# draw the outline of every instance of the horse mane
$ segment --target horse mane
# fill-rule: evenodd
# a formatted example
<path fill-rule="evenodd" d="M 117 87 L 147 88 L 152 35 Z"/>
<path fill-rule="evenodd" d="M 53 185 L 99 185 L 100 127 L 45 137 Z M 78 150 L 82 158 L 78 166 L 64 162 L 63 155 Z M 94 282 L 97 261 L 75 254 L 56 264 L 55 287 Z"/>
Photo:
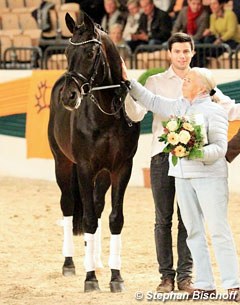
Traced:
<path fill-rule="evenodd" d="M 103 46 L 105 50 L 108 63 L 108 65 L 109 65 L 112 77 L 114 83 L 118 83 L 120 82 L 122 78 L 121 73 L 121 58 L 117 49 L 115 45 L 107 33 L 107 32 L 104 31 L 97 27 L 96 26 L 96 30 L 100 36 L 104 46 Z"/>

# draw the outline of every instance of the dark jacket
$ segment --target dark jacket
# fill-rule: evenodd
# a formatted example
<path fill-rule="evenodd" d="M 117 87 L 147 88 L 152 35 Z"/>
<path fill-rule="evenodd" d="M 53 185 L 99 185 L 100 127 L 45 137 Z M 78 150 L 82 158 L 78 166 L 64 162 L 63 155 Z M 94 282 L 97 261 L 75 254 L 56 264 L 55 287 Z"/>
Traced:
<path fill-rule="evenodd" d="M 170 38 L 171 34 L 172 26 L 172 21 L 168 14 L 166 12 L 154 7 L 153 20 L 152 18 L 150 34 L 148 32 L 147 27 L 147 16 L 143 13 L 141 14 L 139 22 L 139 26 L 137 32 L 138 33 L 142 32 L 148 33 L 149 39 L 156 39 L 162 41 L 160 42 L 164 42 L 166 41 Z"/>
<path fill-rule="evenodd" d="M 236 156 L 237 157 L 239 153 L 240 155 L 240 128 L 237 133 L 228 143 L 228 149 L 226 154 L 226 158 L 228 162 L 232 162 Z"/>

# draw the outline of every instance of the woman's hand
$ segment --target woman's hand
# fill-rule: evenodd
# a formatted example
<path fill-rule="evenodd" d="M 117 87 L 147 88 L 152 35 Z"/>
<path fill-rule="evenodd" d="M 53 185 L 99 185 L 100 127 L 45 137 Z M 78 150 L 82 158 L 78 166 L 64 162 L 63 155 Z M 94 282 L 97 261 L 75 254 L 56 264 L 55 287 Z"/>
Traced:
<path fill-rule="evenodd" d="M 127 68 L 123 59 L 121 58 L 122 63 L 121 67 L 122 65 L 122 77 L 124 81 L 127 81 L 128 80 L 127 69 Z"/>

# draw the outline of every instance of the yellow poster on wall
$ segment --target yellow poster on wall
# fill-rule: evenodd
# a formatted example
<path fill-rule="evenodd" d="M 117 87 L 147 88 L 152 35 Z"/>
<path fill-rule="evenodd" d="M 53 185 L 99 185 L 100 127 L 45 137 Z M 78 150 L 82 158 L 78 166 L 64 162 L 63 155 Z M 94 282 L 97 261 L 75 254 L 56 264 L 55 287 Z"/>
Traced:
<path fill-rule="evenodd" d="M 29 96 L 27 108 L 26 136 L 27 144 L 27 158 L 52 158 L 52 154 L 49 146 L 47 132 L 49 116 L 49 110 L 51 91 L 53 86 L 56 81 L 63 73 L 63 71 L 55 70 L 51 71 L 47 70 L 43 70 L 39 71 L 33 71 L 29 91 Z"/>
<path fill-rule="evenodd" d="M 1 83 L 0 88 L 0 116 L 6 116 L 14 114 L 26 113 L 27 109 L 28 98 L 28 94 L 29 86 L 31 81 L 31 77 L 25 77 L 27 78 L 18 79 L 13 81 L 9 81 L 5 83 Z"/>

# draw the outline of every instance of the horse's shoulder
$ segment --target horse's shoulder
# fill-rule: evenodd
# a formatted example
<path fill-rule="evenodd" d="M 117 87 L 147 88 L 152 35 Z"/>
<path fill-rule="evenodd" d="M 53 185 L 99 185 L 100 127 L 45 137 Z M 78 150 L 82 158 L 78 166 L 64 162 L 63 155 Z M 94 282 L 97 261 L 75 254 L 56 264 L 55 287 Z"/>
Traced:
<path fill-rule="evenodd" d="M 62 86 L 63 87 L 65 79 L 65 75 L 63 73 L 55 82 L 52 88 L 51 95 L 51 100 L 55 99 L 54 98 L 54 97 L 59 96 Z"/>
<path fill-rule="evenodd" d="M 63 73 L 55 82 L 52 89 L 53 92 L 60 89 L 63 85 L 65 80 L 65 76 Z"/>

